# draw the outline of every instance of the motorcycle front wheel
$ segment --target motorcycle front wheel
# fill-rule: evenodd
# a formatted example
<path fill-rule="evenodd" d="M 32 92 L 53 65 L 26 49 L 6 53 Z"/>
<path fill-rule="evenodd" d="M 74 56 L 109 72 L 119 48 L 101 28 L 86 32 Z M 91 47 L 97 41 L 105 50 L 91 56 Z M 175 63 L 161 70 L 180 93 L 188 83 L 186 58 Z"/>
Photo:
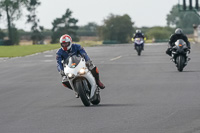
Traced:
<path fill-rule="evenodd" d="M 77 79 L 75 83 L 75 84 L 77 88 L 77 90 L 81 99 L 83 104 L 85 105 L 83 106 L 90 106 L 89 94 L 87 92 L 82 80 L 81 79 Z"/>
<path fill-rule="evenodd" d="M 139 57 L 141 54 L 141 46 L 136 46 L 136 49 Z"/>
<path fill-rule="evenodd" d="M 177 68 L 179 72 L 182 72 L 185 65 L 185 57 L 184 57 L 181 55 L 180 55 L 176 58 Z"/>

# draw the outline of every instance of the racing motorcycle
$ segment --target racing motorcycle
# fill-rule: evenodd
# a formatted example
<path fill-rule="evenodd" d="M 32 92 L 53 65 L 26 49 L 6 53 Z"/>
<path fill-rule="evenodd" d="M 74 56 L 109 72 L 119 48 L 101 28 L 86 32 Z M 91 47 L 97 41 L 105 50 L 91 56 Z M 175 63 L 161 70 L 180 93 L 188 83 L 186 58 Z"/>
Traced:
<path fill-rule="evenodd" d="M 140 56 L 142 51 L 142 45 L 144 45 L 144 39 L 142 38 L 135 38 L 134 40 L 135 48 L 138 54 L 138 56 Z"/>
<path fill-rule="evenodd" d="M 176 65 L 177 68 L 179 72 L 182 72 L 184 67 L 185 67 L 190 59 L 188 56 L 188 55 L 190 52 L 185 42 L 183 41 L 185 40 L 179 39 L 175 42 L 175 45 L 172 49 L 172 60 Z"/>
<path fill-rule="evenodd" d="M 72 56 L 66 59 L 63 64 L 64 68 L 64 72 L 71 87 L 80 97 L 82 101 L 82 103 L 86 106 L 90 106 L 90 104 L 97 105 L 99 104 L 101 99 L 100 97 L 100 93 L 99 88 L 96 83 L 95 79 L 92 74 L 88 69 L 86 66 L 86 63 L 84 58 L 80 56 L 74 55 L 72 55 Z"/>

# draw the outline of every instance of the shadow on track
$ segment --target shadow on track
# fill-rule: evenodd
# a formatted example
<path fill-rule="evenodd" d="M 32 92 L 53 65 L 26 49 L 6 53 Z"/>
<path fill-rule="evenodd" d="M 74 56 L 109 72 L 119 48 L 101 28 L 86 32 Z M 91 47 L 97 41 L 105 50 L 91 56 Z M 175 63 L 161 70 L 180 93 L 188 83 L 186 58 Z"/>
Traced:
<path fill-rule="evenodd" d="M 92 105 L 88 107 L 128 107 L 139 106 L 136 104 L 100 104 L 98 105 Z M 63 106 L 66 107 L 84 107 L 84 105 L 70 105 L 68 106 Z"/>
<path fill-rule="evenodd" d="M 189 71 L 185 70 L 185 71 L 183 69 L 183 72 L 190 72 L 193 73 L 200 72 L 200 70 L 187 70 Z"/>

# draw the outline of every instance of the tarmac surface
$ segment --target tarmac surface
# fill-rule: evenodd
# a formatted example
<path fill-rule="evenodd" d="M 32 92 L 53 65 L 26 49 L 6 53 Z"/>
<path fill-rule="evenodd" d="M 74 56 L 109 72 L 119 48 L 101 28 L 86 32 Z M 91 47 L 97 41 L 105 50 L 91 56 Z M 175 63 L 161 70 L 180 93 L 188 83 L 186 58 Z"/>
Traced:
<path fill-rule="evenodd" d="M 99 67 L 100 77 L 106 88 L 101 91 L 101 103 L 97 106 L 84 107 L 80 99 L 75 98 L 74 92 L 61 85 L 61 77 L 57 71 L 55 57 L 56 50 L 23 57 L 0 59 L 0 132 L 3 133 L 200 133 L 200 46 L 196 44 L 192 45 L 191 55 L 190 53 L 191 60 L 182 72 L 178 72 L 174 63 L 169 60 L 171 58 L 164 53 L 168 44 L 146 44 L 141 56 L 137 56 L 132 44 L 123 44 L 92 47 L 86 47 L 85 49 L 95 65 Z"/>

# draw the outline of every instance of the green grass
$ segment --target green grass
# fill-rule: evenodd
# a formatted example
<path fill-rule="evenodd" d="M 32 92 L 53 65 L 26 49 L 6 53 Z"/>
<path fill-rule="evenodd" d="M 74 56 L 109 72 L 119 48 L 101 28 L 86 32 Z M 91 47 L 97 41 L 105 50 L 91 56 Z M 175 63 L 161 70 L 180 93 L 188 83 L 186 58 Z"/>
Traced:
<path fill-rule="evenodd" d="M 74 43 L 79 44 L 83 47 L 87 47 L 96 46 L 102 45 L 102 41 L 82 41 L 80 42 L 76 42 Z"/>
<path fill-rule="evenodd" d="M 35 45 L 19 46 L 0 46 L 0 57 L 12 57 L 23 56 L 30 55 L 36 53 L 43 52 L 49 50 L 56 49 L 60 47 L 60 45 L 56 44 L 52 44 L 50 45 Z"/>
<path fill-rule="evenodd" d="M 0 57 L 13 57 L 24 56 L 33 54 L 42 52 L 46 51 L 60 48 L 60 44 L 50 44 L 46 45 L 32 45 L 20 46 L 22 45 L 16 46 L 0 46 Z M 80 45 L 84 47 L 89 46 L 93 46 L 100 45 L 103 43 L 99 41 L 100 42 L 94 41 L 84 41 L 82 42 L 77 42 L 77 44 L 82 44 Z"/>

